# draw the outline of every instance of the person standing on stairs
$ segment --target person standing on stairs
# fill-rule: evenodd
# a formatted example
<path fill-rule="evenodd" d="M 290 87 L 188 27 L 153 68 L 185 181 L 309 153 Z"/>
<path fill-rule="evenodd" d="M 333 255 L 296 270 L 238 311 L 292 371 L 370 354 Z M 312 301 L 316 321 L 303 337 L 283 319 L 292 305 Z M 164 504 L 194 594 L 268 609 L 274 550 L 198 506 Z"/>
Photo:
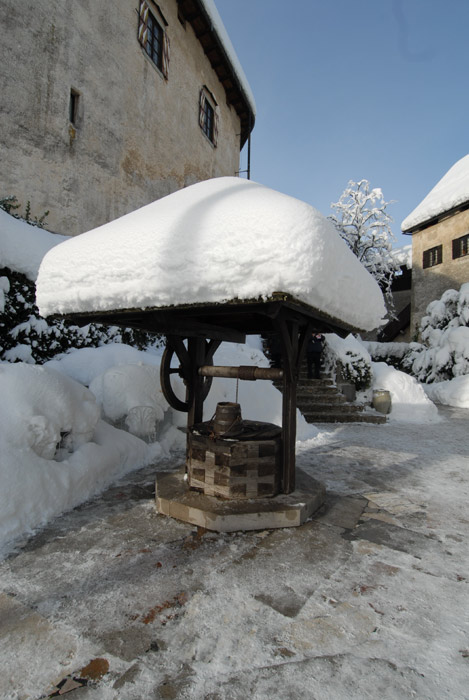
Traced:
<path fill-rule="evenodd" d="M 314 368 L 314 378 L 320 378 L 321 363 L 321 359 L 325 338 L 321 333 L 312 333 L 308 341 L 306 350 L 307 368 L 307 375 L 308 379 L 313 379 L 313 366 Z"/>

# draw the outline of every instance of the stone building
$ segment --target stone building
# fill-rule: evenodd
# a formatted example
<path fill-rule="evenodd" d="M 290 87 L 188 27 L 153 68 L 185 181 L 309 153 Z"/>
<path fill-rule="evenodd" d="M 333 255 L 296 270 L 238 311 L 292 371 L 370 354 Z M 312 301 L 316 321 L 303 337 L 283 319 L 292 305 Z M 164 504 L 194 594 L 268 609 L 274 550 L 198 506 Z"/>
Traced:
<path fill-rule="evenodd" d="M 4 0 L 0 17 L 0 79 L 2 122 L 0 134 L 1 197 L 14 194 L 23 205 L 30 199 L 32 214 L 40 215 L 48 208 L 47 227 L 54 231 L 74 235 L 104 223 L 189 184 L 212 177 L 237 174 L 240 152 L 254 125 L 255 105 L 250 88 L 212 0 L 81 0 L 77 2 L 52 0 Z"/>
<path fill-rule="evenodd" d="M 459 289 L 462 284 L 469 281 L 469 155 L 466 155 L 451 168 L 410 215 L 402 223 L 402 233 L 412 234 L 412 283 L 411 306 L 411 333 L 414 337 L 428 305 L 432 301 L 439 298 L 446 289 Z"/>

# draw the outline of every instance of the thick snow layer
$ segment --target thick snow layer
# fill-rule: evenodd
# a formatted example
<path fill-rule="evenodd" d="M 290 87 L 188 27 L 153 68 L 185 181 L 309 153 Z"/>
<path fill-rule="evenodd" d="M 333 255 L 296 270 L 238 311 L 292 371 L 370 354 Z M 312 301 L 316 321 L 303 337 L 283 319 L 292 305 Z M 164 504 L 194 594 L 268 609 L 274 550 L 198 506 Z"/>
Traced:
<path fill-rule="evenodd" d="M 130 364 L 140 365 L 144 364 L 159 367 L 162 352 L 142 351 L 124 344 L 113 343 L 97 348 L 82 348 L 71 352 L 58 355 L 52 360 L 46 362 L 44 366 L 66 375 L 87 386 L 91 385 L 92 381 L 112 368 Z"/>
<path fill-rule="evenodd" d="M 256 106 L 253 94 L 249 84 L 227 32 L 213 0 L 202 0 L 202 4 L 210 18 L 214 30 L 223 45 L 227 55 L 236 74 L 254 115 L 256 114 Z"/>
<path fill-rule="evenodd" d="M 73 380 L 47 368 L 23 364 L 0 363 L 0 458 L 2 481 L 0 493 L 0 542 L 8 541 L 48 521 L 60 513 L 81 503 L 126 472 L 156 459 L 161 453 L 160 444 L 149 445 L 130 434 L 117 430 L 100 420 L 99 410 L 92 392 Z"/>
<path fill-rule="evenodd" d="M 373 379 L 372 390 L 388 390 L 391 394 L 392 407 L 389 417 L 390 421 L 401 421 L 409 423 L 430 423 L 439 421 L 437 408 L 427 396 L 421 385 L 412 377 L 382 362 L 372 364 Z"/>
<path fill-rule="evenodd" d="M 454 164 L 417 207 L 406 217 L 401 226 L 402 230 L 406 231 L 448 211 L 459 205 L 469 201 L 469 153 Z"/>
<path fill-rule="evenodd" d="M 15 271 L 25 274 L 30 280 L 35 281 L 38 273 L 39 267 L 44 256 L 51 248 L 66 240 L 66 236 L 51 233 L 36 226 L 31 225 L 8 214 L 0 208 L 0 267 L 7 267 Z"/>
<path fill-rule="evenodd" d="M 449 380 L 426 385 L 422 385 L 430 399 L 436 403 L 461 408 L 469 408 L 469 375 L 459 376 Z"/>
<path fill-rule="evenodd" d="M 234 299 L 267 298 L 275 292 L 287 293 L 325 313 L 360 329 L 370 330 L 378 326 L 385 313 L 383 298 L 377 283 L 348 248 L 331 223 L 310 205 L 251 181 L 232 176 L 205 181 L 179 191 L 112 222 L 69 240 L 49 252 L 43 260 L 37 282 L 37 300 L 42 315 L 135 308 L 157 307 L 198 302 L 221 302 Z"/>

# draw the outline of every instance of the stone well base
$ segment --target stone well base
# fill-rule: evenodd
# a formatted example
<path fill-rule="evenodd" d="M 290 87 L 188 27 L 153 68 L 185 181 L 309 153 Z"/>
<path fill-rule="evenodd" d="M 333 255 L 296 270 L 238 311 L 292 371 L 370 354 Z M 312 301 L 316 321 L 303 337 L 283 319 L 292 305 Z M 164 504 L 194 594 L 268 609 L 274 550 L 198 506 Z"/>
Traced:
<path fill-rule="evenodd" d="M 235 501 L 223 500 L 190 490 L 184 478 L 185 470 L 183 466 L 178 472 L 163 472 L 157 475 L 155 494 L 157 512 L 209 530 L 221 532 L 230 532 L 242 530 L 259 530 L 299 526 L 305 522 L 325 501 L 325 487 L 300 469 L 296 470 L 296 490 L 290 494 L 281 494 L 274 497 Z"/>

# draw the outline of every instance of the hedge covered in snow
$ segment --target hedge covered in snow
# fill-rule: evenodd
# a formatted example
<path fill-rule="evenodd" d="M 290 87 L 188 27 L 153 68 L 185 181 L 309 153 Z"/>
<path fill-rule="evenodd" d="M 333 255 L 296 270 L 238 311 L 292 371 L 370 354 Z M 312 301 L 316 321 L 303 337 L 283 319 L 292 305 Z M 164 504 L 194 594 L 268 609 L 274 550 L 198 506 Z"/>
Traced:
<path fill-rule="evenodd" d="M 420 326 L 421 343 L 386 343 L 368 342 L 364 343 L 374 361 L 382 361 L 410 374 L 423 383 L 440 382 L 469 374 L 469 283 L 464 283 L 459 291 L 451 289 L 444 292 L 440 299 L 429 303 Z"/>

